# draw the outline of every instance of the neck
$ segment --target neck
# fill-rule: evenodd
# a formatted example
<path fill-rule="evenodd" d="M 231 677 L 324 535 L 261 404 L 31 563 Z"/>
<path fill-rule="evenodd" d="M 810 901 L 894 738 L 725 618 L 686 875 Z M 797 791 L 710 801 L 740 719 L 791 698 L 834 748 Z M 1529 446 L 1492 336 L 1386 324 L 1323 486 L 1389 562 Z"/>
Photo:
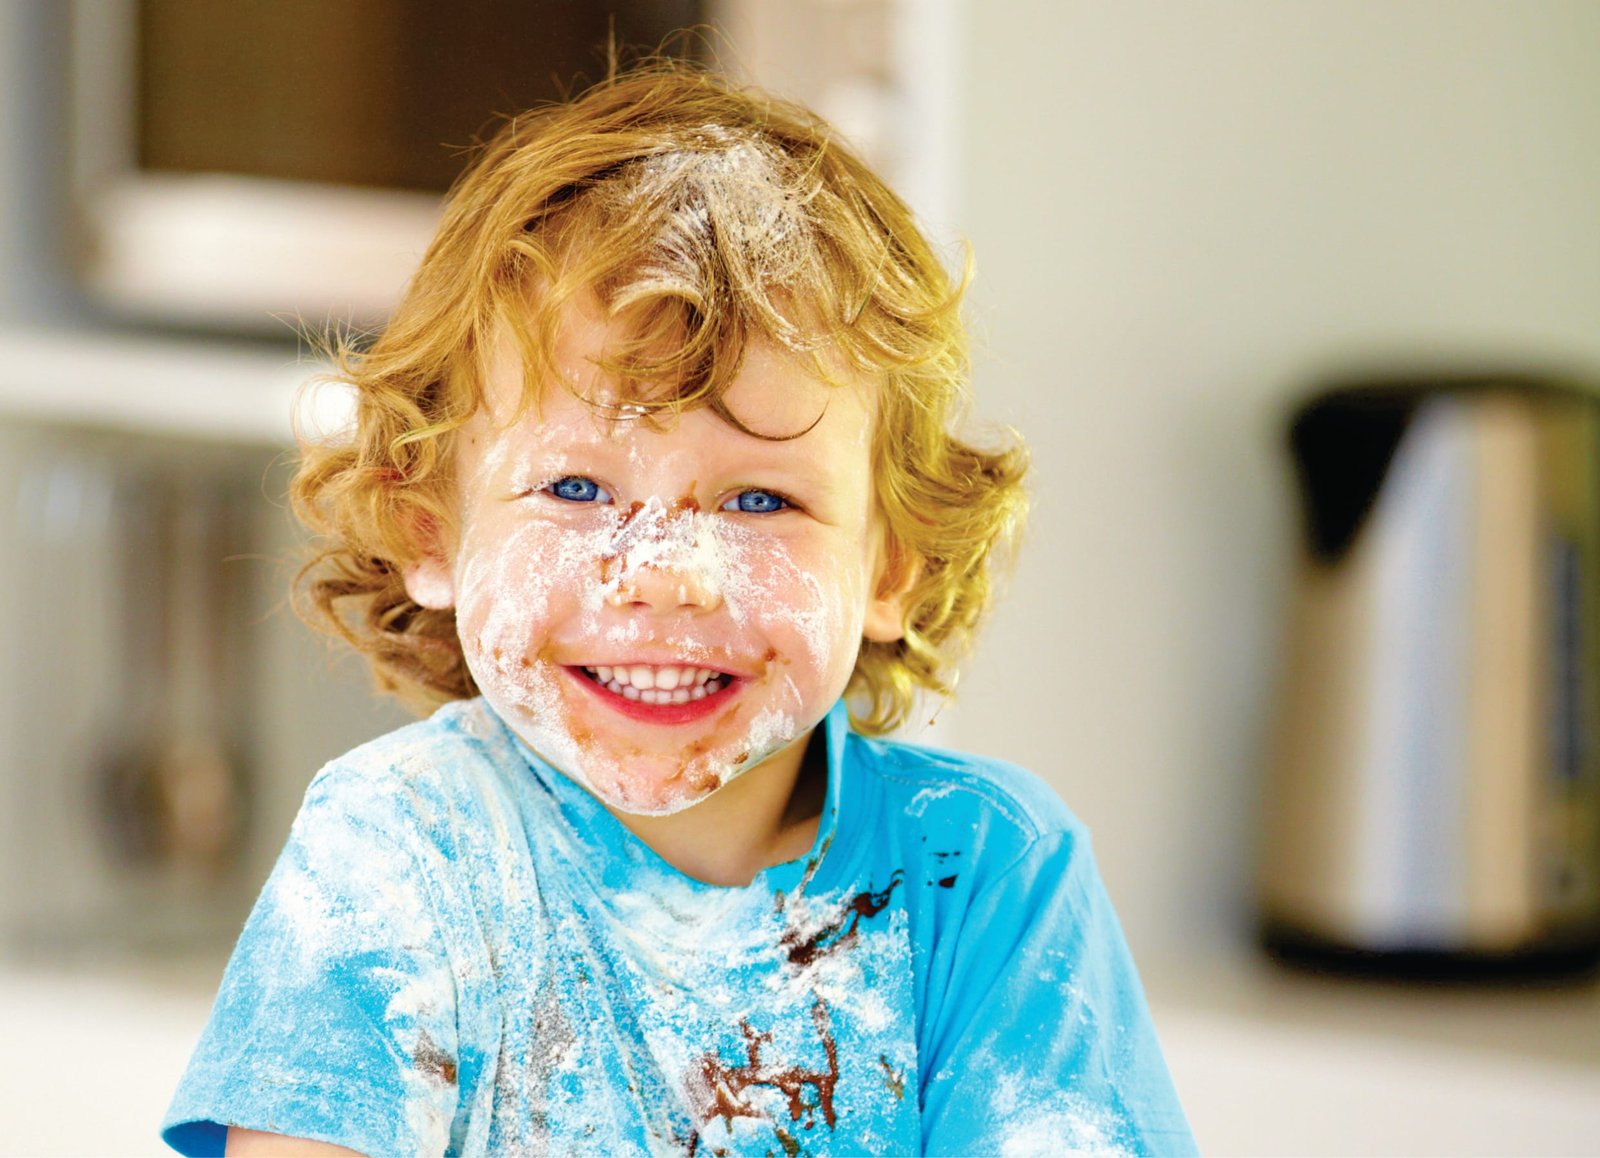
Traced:
<path fill-rule="evenodd" d="M 814 843 L 825 797 L 827 780 L 825 742 L 821 729 L 815 729 L 695 805 L 669 816 L 640 816 L 611 810 L 620 822 L 673 867 L 704 883 L 728 887 L 746 886 L 761 870 L 803 855 Z"/>

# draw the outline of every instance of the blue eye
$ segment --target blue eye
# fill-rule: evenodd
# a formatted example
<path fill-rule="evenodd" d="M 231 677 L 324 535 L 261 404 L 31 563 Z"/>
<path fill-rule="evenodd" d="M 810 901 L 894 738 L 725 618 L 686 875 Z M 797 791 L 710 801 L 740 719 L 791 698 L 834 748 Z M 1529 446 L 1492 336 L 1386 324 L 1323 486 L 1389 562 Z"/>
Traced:
<path fill-rule="evenodd" d="M 592 480 L 581 476 L 568 476 L 555 480 L 544 489 L 557 498 L 574 503 L 609 502 L 612 497 L 601 486 Z"/>
<path fill-rule="evenodd" d="M 750 489 L 741 492 L 722 505 L 723 510 L 754 514 L 771 514 L 787 508 L 791 505 L 780 496 L 772 492 L 758 489 Z"/>

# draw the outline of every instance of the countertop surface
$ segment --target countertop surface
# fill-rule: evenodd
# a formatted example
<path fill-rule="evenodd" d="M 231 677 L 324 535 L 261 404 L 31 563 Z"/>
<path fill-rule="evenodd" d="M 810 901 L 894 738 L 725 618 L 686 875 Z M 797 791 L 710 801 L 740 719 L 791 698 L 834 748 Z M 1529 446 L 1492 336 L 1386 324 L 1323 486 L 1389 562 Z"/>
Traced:
<path fill-rule="evenodd" d="M 1252 958 L 1242 957 L 1145 969 L 1158 1031 L 1203 1152 L 1218 1155 L 1600 1155 L 1600 986 L 1592 984 L 1520 990 L 1436 990 L 1364 984 L 1289 973 Z M 0 1155 L 163 1154 L 156 1128 L 209 1010 L 223 958 L 217 954 L 159 960 L 103 960 L 73 965 L 0 961 L 0 1020 L 8 1030 L 6 1080 L 0 1083 Z"/>
<path fill-rule="evenodd" d="M 1241 949 L 1237 954 L 1204 956 L 1182 962 L 1147 962 L 1142 972 L 1149 992 L 1168 1006 L 1295 1033 L 1356 1035 L 1528 1063 L 1563 1066 L 1600 1080 L 1600 980 L 1593 976 L 1539 983 L 1432 984 L 1368 979 L 1291 969 Z"/>

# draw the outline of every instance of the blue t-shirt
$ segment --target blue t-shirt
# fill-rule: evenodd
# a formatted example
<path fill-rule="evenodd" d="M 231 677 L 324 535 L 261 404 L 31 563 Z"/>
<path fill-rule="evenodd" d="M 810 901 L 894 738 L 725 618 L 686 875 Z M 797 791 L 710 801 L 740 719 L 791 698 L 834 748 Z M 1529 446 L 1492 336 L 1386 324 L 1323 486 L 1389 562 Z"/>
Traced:
<path fill-rule="evenodd" d="M 479 699 L 452 704 L 327 766 L 312 783 L 287 845 L 235 949 L 210 1020 L 166 1118 L 165 1140 L 186 1154 L 221 1153 L 226 1124 L 337 1143 L 368 1154 L 1125 1153 L 1194 1153 L 1121 932 L 1092 862 L 1086 832 L 1042 782 L 1009 765 L 854 735 L 840 705 L 825 722 L 829 781 L 816 843 L 808 856 L 767 869 L 742 889 L 705 885 L 669 867 L 581 788 L 539 760 Z"/>

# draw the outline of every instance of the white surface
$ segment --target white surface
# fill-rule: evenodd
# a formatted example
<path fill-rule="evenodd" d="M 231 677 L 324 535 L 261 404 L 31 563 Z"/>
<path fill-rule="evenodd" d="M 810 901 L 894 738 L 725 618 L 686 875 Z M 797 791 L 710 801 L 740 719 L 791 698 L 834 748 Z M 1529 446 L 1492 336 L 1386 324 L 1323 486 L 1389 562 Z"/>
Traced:
<path fill-rule="evenodd" d="M 0 1156 L 84 1155 L 172 1155 L 156 1131 L 209 1011 L 211 994 L 203 985 L 162 986 L 129 977 L 14 970 L 0 971 L 0 1024 L 6 1025 L 8 1045 L 0 1072 Z"/>
<path fill-rule="evenodd" d="M 322 364 L 297 360 L 296 355 L 216 342 L 60 330 L 0 329 L 0 422 L 20 418 L 273 445 L 288 445 L 292 440 L 291 414 L 301 387 L 327 369 Z M 315 391 L 314 398 L 337 405 L 336 391 Z M 337 417 L 318 421 L 337 426 Z"/>
<path fill-rule="evenodd" d="M 1235 1156 L 1499 1156 L 1600 1155 L 1600 1072 L 1431 1044 L 1396 1041 L 1352 1033 L 1250 1022 L 1224 1014 L 1158 1006 L 1155 1011 L 1168 1061 L 1202 1153 Z"/>
<path fill-rule="evenodd" d="M 1283 1023 L 1162 999 L 1153 1008 L 1174 1076 L 1203 1152 L 1214 1155 L 1600 1155 L 1600 1069 L 1361 1031 Z M 40 969 L 0 968 L 0 1017 L 9 1042 L 0 1076 L 0 1156 L 169 1154 L 156 1136 L 157 1126 L 205 1020 L 221 964 L 207 962 L 153 975 L 149 969 L 79 973 Z"/>

